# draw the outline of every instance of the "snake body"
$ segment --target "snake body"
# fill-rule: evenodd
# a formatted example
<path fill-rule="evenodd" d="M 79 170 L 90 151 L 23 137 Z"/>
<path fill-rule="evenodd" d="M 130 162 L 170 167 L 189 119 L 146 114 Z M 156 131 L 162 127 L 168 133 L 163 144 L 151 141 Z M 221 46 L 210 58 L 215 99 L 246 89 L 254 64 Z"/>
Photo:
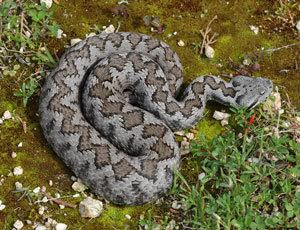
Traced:
<path fill-rule="evenodd" d="M 239 75 L 229 82 L 216 77 L 207 75 L 194 79 L 178 99 L 178 93 L 182 84 L 182 68 L 178 56 L 168 45 L 161 41 L 142 34 L 122 32 L 108 34 L 104 33 L 88 38 L 78 43 L 65 52 L 58 65 L 47 78 L 42 89 L 39 109 L 40 121 L 45 137 L 57 154 L 64 162 L 92 191 L 117 204 L 128 204 L 132 205 L 141 204 L 155 200 L 164 194 L 172 184 L 172 169 L 178 168 L 180 159 L 179 150 L 172 131 L 184 129 L 192 126 L 201 118 L 207 101 L 212 100 L 228 105 L 252 107 L 264 100 L 272 90 L 272 81 L 262 78 L 253 78 Z"/>

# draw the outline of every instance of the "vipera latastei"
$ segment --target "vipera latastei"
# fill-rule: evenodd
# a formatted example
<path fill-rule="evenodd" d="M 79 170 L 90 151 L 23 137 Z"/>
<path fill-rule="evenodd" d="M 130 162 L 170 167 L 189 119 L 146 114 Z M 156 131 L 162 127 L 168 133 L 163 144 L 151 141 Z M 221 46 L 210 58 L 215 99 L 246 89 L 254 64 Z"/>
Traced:
<path fill-rule="evenodd" d="M 41 125 L 47 140 L 68 167 L 94 192 L 115 203 L 122 204 L 140 204 L 155 200 L 167 191 L 172 182 L 172 169 L 179 167 L 179 149 L 172 132 L 189 127 L 196 123 L 201 117 L 207 101 L 212 100 L 228 105 L 252 107 L 264 100 L 272 90 L 272 81 L 262 78 L 252 78 L 239 75 L 229 82 L 213 76 L 205 76 L 195 79 L 184 91 L 182 96 L 178 100 L 177 95 L 182 82 L 182 68 L 177 54 L 166 44 L 158 40 L 145 35 L 134 33 L 119 32 L 119 33 L 102 34 L 85 39 L 69 49 L 61 58 L 58 66 L 47 78 L 42 90 L 39 109 Z"/>

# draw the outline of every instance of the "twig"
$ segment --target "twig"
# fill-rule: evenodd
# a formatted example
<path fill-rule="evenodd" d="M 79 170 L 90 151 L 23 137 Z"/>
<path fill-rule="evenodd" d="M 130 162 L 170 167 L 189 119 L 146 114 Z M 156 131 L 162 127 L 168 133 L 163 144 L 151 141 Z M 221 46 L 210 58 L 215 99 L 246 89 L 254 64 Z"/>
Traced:
<path fill-rule="evenodd" d="M 211 31 L 211 27 L 210 27 L 213 21 L 217 19 L 217 15 L 215 15 L 211 21 L 210 21 L 205 29 L 206 30 L 200 30 L 201 36 L 202 34 L 203 39 L 200 50 L 200 54 L 203 54 L 204 52 L 205 47 L 206 45 L 210 45 L 216 42 L 217 41 L 216 39 L 217 33 L 214 33 L 210 38 L 209 34 Z"/>
<path fill-rule="evenodd" d="M 45 192 L 41 192 L 42 195 L 46 196 L 48 200 L 52 201 L 57 204 L 60 205 L 62 205 L 66 207 L 75 208 L 77 207 L 77 205 L 68 203 L 60 199 L 52 197 L 51 195 Z"/>
<path fill-rule="evenodd" d="M 269 53 L 277 51 L 285 48 L 289 48 L 295 46 L 300 45 L 300 42 L 296 43 L 295 43 L 283 46 L 276 48 L 275 48 L 264 50 L 261 52 L 265 52 Z"/>

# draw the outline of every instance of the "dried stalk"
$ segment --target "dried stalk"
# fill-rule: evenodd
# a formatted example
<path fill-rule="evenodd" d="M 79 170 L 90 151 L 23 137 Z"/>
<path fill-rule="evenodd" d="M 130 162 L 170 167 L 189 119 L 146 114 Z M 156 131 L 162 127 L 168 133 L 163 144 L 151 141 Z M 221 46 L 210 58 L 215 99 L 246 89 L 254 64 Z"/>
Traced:
<path fill-rule="evenodd" d="M 204 52 L 205 46 L 210 45 L 216 42 L 217 40 L 216 41 L 216 36 L 219 34 L 215 33 L 210 37 L 210 35 L 209 35 L 212 30 L 210 26 L 211 26 L 212 22 L 217 19 L 217 15 L 216 14 L 213 18 L 208 24 L 205 30 L 200 30 L 201 36 L 202 34 L 203 39 L 200 50 L 200 54 L 203 54 Z"/>

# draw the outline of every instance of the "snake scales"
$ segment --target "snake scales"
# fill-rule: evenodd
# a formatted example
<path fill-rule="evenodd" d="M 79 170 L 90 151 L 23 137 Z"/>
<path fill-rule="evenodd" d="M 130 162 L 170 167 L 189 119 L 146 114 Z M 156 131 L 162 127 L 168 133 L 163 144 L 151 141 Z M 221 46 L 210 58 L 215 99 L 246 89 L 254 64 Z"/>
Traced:
<path fill-rule="evenodd" d="M 192 126 L 201 118 L 206 102 L 212 100 L 228 105 L 252 107 L 266 99 L 272 90 L 272 81 L 262 78 L 252 78 L 244 76 L 238 76 L 227 82 L 213 76 L 203 76 L 196 79 L 185 89 L 182 96 L 178 100 L 178 92 L 182 82 L 182 67 L 176 53 L 166 44 L 158 40 L 143 34 L 121 32 L 117 33 L 102 34 L 85 39 L 69 49 L 61 58 L 58 66 L 48 77 L 42 89 L 39 109 L 40 115 L 40 122 L 47 140 L 66 165 L 94 192 L 117 204 L 140 204 L 155 200 L 166 192 L 172 183 L 172 169 L 179 167 L 179 149 L 172 132 Z"/>

